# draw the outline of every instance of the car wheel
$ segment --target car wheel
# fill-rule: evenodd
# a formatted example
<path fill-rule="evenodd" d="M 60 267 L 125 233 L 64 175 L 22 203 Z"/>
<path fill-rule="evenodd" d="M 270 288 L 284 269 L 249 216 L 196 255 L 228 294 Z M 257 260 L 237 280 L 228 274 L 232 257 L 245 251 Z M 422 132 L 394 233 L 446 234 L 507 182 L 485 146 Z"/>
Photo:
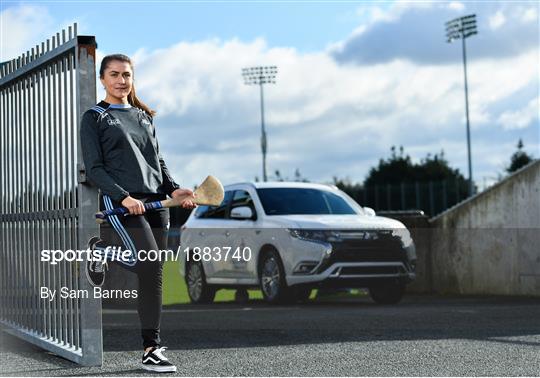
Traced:
<path fill-rule="evenodd" d="M 400 302 L 405 292 L 405 284 L 401 283 L 393 282 L 389 282 L 370 287 L 369 292 L 371 297 L 376 303 L 383 304 L 395 304 Z"/>
<path fill-rule="evenodd" d="M 259 273 L 261 290 L 266 301 L 270 303 L 281 303 L 290 300 L 289 289 L 286 284 L 284 270 L 279 256 L 276 251 L 271 251 L 264 254 L 260 263 Z"/>
<path fill-rule="evenodd" d="M 192 303 L 198 304 L 209 303 L 213 302 L 216 293 L 216 289 L 206 283 L 206 280 L 201 261 L 189 263 L 187 267 L 186 278 L 186 283 L 188 291 L 188 294 Z"/>

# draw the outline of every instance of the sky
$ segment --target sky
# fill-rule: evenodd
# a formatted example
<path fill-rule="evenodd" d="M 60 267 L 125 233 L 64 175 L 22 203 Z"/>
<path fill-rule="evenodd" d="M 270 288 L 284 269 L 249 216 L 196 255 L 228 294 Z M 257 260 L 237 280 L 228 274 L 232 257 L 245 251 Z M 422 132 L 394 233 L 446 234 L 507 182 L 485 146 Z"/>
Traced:
<path fill-rule="evenodd" d="M 540 3 L 536 1 L 454 1 L 376 2 L 372 1 L 310 2 L 281 2 L 81 1 L 14 1 L 0 0 L 1 37 L 0 61 L 11 59 L 77 21 L 79 35 L 95 35 L 98 45 L 98 58 L 118 52 L 132 56 L 135 67 L 135 83 L 139 97 L 159 113 L 154 120 L 162 153 L 172 174 L 181 185 L 192 188 L 211 173 L 225 184 L 261 178 L 260 121 L 259 88 L 245 85 L 241 73 L 242 68 L 263 65 L 278 66 L 277 83 L 264 86 L 265 116 L 268 145 L 267 164 L 270 180 L 278 168 L 284 177 L 294 178 L 295 169 L 312 182 L 331 183 L 335 177 L 361 183 L 380 158 L 389 157 L 391 145 L 402 146 L 415 162 L 442 151 L 450 164 L 467 176 L 467 159 L 463 70 L 461 43 L 446 43 L 444 22 L 473 13 L 477 15 L 478 34 L 466 39 L 473 171 L 473 178 L 481 189 L 502 175 L 521 137 L 529 154 L 540 158 L 539 91 L 539 25 Z M 98 85 L 97 102 L 104 97 L 103 89 Z"/>

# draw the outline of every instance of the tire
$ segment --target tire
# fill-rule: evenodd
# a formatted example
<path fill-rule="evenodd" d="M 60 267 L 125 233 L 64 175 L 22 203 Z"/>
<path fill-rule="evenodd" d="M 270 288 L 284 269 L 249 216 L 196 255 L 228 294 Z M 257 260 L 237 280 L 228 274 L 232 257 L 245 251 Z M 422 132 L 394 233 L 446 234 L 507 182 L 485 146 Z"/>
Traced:
<path fill-rule="evenodd" d="M 405 291 L 405 284 L 401 283 L 393 282 L 387 282 L 382 284 L 370 287 L 369 292 L 371 297 L 376 303 L 381 304 L 396 304 L 400 302 L 404 295 Z"/>
<path fill-rule="evenodd" d="M 198 262 L 190 262 L 187 266 L 185 281 L 188 289 L 188 294 L 192 303 L 199 304 L 212 303 L 215 297 L 216 289 L 206 283 L 206 278 L 202 264 L 199 260 Z"/>
<path fill-rule="evenodd" d="M 265 301 L 273 304 L 289 302 L 291 298 L 290 291 L 286 284 L 284 271 L 282 263 L 278 253 L 273 250 L 263 254 L 259 266 L 260 287 Z"/>

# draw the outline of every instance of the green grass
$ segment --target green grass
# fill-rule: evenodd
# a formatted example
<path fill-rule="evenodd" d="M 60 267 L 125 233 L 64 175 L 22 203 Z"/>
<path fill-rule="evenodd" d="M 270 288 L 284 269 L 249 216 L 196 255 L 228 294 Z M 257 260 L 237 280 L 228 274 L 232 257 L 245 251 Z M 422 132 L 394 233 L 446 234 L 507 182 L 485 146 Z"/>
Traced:
<path fill-rule="evenodd" d="M 184 277 L 179 274 L 179 261 L 165 261 L 163 269 L 163 305 L 182 304 L 190 303 L 190 302 Z M 357 289 L 352 289 L 349 293 L 341 292 L 324 296 L 324 300 L 330 300 L 363 296 L 368 295 L 364 292 Z M 216 293 L 215 302 L 225 302 L 234 301 L 235 290 L 229 289 L 221 289 Z M 248 290 L 249 299 L 262 299 L 263 297 L 260 290 Z M 316 299 L 317 294 L 317 290 L 312 290 L 310 299 Z"/>
<path fill-rule="evenodd" d="M 162 301 L 163 305 L 180 304 L 190 303 L 190 302 L 184 277 L 180 275 L 179 268 L 179 261 L 165 261 L 163 269 L 163 299 Z M 235 290 L 225 289 L 221 289 L 216 293 L 215 302 L 221 302 L 234 301 Z M 251 299 L 262 299 L 262 293 L 258 290 L 248 290 L 250 300 Z"/>

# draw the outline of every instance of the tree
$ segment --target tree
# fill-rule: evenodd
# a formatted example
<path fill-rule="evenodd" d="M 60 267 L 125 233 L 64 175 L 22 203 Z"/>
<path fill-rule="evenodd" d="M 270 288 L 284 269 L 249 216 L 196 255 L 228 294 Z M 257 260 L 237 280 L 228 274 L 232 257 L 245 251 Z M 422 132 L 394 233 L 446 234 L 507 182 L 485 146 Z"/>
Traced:
<path fill-rule="evenodd" d="M 428 154 L 418 163 L 413 163 L 409 155 L 405 154 L 403 147 L 399 146 L 399 152 L 396 152 L 396 147 L 392 145 L 390 158 L 380 159 L 377 166 L 371 168 L 363 184 L 358 183 L 354 184 L 348 179 L 339 179 L 334 176 L 334 184 L 353 198 L 362 205 L 372 207 L 377 210 L 395 210 L 422 209 L 427 213 L 435 214 L 458 202 L 467 197 L 468 189 L 467 181 L 459 171 L 450 167 L 443 151 L 435 155 Z"/>
<path fill-rule="evenodd" d="M 524 145 L 520 138 L 517 145 L 517 151 L 511 156 L 511 160 L 510 165 L 506 169 L 507 172 L 510 173 L 514 172 L 534 160 L 532 156 L 526 153 L 523 149 Z"/>
<path fill-rule="evenodd" d="M 455 181 L 453 180 L 465 181 L 465 179 L 458 169 L 452 169 L 445 158 L 444 150 L 437 154 L 432 155 L 428 153 L 424 159 L 418 164 L 413 164 L 409 155 L 404 155 L 404 149 L 400 145 L 400 153 L 396 155 L 395 146 L 392 146 L 390 159 L 380 159 L 378 166 L 371 168 L 369 173 L 364 182 L 364 186 L 394 184 L 418 182 L 441 181 L 448 180 Z"/>

